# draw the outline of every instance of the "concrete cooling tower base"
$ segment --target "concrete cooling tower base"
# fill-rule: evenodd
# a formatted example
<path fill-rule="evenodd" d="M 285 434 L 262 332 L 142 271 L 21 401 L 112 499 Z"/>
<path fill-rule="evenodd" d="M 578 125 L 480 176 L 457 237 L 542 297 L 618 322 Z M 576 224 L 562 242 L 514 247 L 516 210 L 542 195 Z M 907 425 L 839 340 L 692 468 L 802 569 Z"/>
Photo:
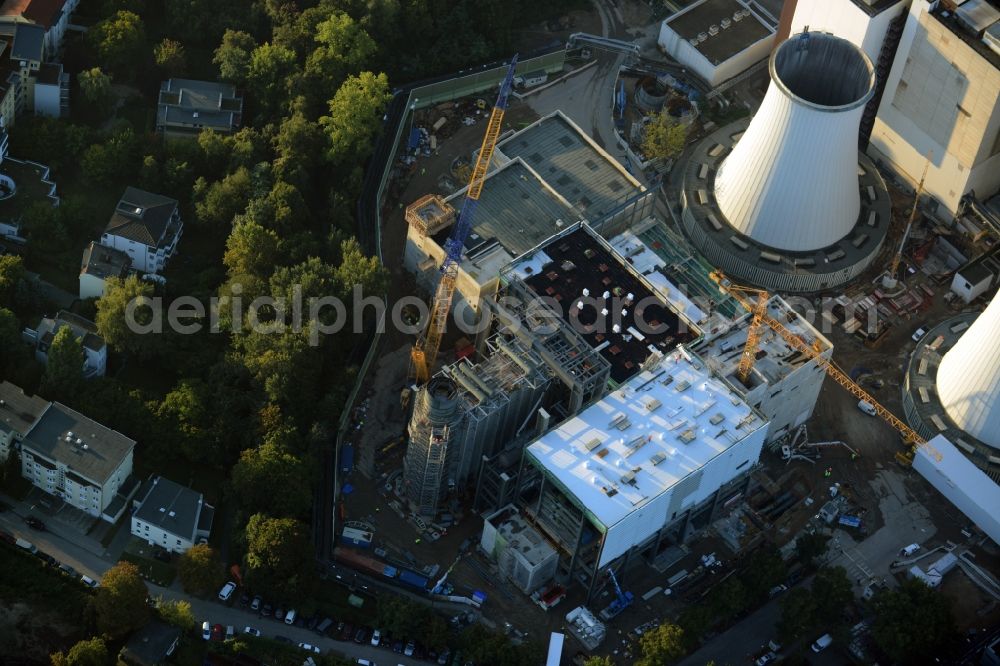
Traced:
<path fill-rule="evenodd" d="M 891 205 L 886 185 L 873 164 L 863 153 L 858 153 L 858 186 L 861 204 L 860 211 L 852 229 L 840 239 L 824 247 L 807 251 L 789 251 L 767 246 L 738 231 L 722 213 L 715 197 L 716 175 L 721 165 L 750 124 L 750 119 L 743 119 L 719 129 L 701 141 L 687 157 L 674 167 L 684 173 L 679 196 L 682 207 L 682 225 L 686 234 L 698 250 L 714 265 L 736 280 L 773 291 L 798 293 L 815 292 L 836 288 L 856 278 L 868 268 L 877 257 L 888 232 L 891 215 Z M 788 219 L 782 224 L 793 225 L 798 220 Z"/>

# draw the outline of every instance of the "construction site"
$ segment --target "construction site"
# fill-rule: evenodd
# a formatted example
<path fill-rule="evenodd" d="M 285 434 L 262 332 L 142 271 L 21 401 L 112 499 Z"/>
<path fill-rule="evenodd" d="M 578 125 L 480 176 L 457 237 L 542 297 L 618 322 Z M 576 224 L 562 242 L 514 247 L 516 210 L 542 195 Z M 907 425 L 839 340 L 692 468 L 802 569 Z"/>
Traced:
<path fill-rule="evenodd" d="M 697 118 L 689 145 L 667 176 L 632 173 L 563 110 L 538 113 L 510 96 L 518 63 L 508 65 L 489 119 L 447 135 L 455 152 L 425 162 L 443 170 L 409 182 L 390 218 L 399 284 L 427 299 L 429 315 L 416 339 L 395 338 L 374 368 L 350 444 L 361 455 L 338 511 L 340 519 L 359 520 L 374 534 L 374 556 L 417 575 L 427 599 L 467 605 L 484 622 L 523 617 L 508 634 L 559 630 L 575 637 L 577 648 L 630 664 L 641 629 L 675 616 L 743 567 L 756 548 L 772 545 L 790 560 L 800 537 L 819 533 L 831 539 L 826 562 L 845 567 L 859 599 L 913 577 L 954 597 L 968 626 L 997 621 L 1000 527 L 991 508 L 1000 505 L 1000 426 L 999 303 L 979 312 L 1000 284 L 993 243 L 1000 226 L 997 214 L 971 194 L 949 222 L 929 213 L 923 175 L 916 184 L 871 158 L 857 135 L 872 131 L 864 114 L 881 92 L 872 55 L 834 32 L 779 34 L 761 77 L 767 90 L 752 117 L 719 127 Z M 869 664 L 871 641 L 860 635 L 850 644 L 850 659 Z M 457 187 L 455 163 L 468 184 Z M 913 543 L 920 554 L 898 555 Z"/>

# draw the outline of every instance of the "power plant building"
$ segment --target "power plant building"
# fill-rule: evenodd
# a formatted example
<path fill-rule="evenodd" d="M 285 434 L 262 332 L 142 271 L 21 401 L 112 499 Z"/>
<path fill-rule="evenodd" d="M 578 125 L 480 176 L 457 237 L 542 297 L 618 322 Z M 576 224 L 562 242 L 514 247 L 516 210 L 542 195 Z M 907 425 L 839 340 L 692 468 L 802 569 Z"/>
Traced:
<path fill-rule="evenodd" d="M 557 545 L 562 554 L 557 579 L 563 581 L 580 580 L 593 592 L 599 571 L 623 558 L 620 573 L 639 557 L 654 558 L 661 548 L 683 541 L 689 531 L 710 521 L 717 507 L 743 491 L 749 472 L 757 462 L 767 434 L 767 421 L 729 386 L 712 375 L 704 360 L 681 346 L 652 363 L 614 391 L 540 437 L 525 450 L 520 481 L 520 501 L 531 522 Z"/>
<path fill-rule="evenodd" d="M 794 35 L 774 49 L 769 62 L 771 83 L 756 116 L 721 128 L 700 142 L 682 165 L 683 183 L 679 196 L 683 209 L 682 226 L 696 248 L 713 264 L 740 281 L 777 291 L 812 292 L 840 286 L 861 274 L 872 263 L 881 248 L 889 226 L 891 208 L 886 186 L 870 161 L 857 150 L 859 127 L 864 108 L 876 90 L 873 63 L 858 46 L 832 35 L 809 32 Z"/>
<path fill-rule="evenodd" d="M 760 3 L 735 0 L 698 0 L 666 18 L 660 26 L 658 44 L 668 54 L 713 87 L 737 75 L 767 57 L 773 45 L 778 19 L 767 12 Z"/>
<path fill-rule="evenodd" d="M 546 239 L 584 219 L 603 234 L 611 235 L 652 214 L 654 195 L 560 111 L 556 111 L 501 139 L 496 147 L 458 273 L 454 305 L 466 305 L 477 317 L 484 299 L 493 298 L 500 269 Z M 418 285 L 433 293 L 445 254 L 444 247 L 465 197 L 466 187 L 448 196 L 427 195 L 410 205 L 405 212 L 408 226 L 403 265 L 416 276 Z"/>

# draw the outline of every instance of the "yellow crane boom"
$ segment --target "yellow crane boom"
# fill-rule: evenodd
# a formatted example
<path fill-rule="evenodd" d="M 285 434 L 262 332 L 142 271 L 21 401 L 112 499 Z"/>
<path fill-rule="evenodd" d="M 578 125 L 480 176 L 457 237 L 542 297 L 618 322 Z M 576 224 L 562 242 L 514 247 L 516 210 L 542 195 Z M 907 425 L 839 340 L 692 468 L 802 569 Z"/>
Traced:
<path fill-rule="evenodd" d="M 888 272 L 889 279 L 895 279 L 906 243 L 917 212 L 919 201 L 923 191 L 925 180 L 932 157 L 934 153 L 928 153 L 920 180 L 917 187 L 913 203 L 899 248 L 894 257 Z"/>
<path fill-rule="evenodd" d="M 720 272 L 713 272 L 710 277 L 719 284 L 722 291 L 732 296 L 748 310 L 754 313 L 749 332 L 747 348 L 754 341 L 754 351 L 749 356 L 751 364 L 755 357 L 755 349 L 760 337 L 760 326 L 765 325 L 774 331 L 793 348 L 815 361 L 822 370 L 837 383 L 860 400 L 864 400 L 873 406 L 875 413 L 900 433 L 905 443 L 912 449 L 923 447 L 925 451 L 940 462 L 941 454 L 929 444 L 917 432 L 882 405 L 831 360 L 825 357 L 799 336 L 779 321 L 766 314 L 766 310 L 759 305 L 762 301 L 765 305 L 769 297 L 768 291 L 736 285 Z M 912 461 L 912 450 L 907 454 L 897 453 L 897 458 L 908 464 Z M 740 373 L 748 356 L 746 347 L 740 365 Z M 746 295 L 757 295 L 757 302 L 753 301 Z"/>

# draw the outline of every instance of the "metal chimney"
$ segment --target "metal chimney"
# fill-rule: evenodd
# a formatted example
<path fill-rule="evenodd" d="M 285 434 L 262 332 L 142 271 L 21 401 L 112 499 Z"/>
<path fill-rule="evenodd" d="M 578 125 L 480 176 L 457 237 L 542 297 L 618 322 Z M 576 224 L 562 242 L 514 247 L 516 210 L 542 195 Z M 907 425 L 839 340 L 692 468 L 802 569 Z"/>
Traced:
<path fill-rule="evenodd" d="M 720 168 L 715 180 L 715 196 L 721 211 L 733 227 L 763 245 L 788 251 L 810 251 L 826 247 L 846 236 L 857 222 L 861 206 L 858 177 L 858 130 L 864 107 L 874 93 L 875 77 L 872 62 L 859 47 L 844 39 L 825 33 L 806 32 L 794 35 L 774 49 L 769 64 L 771 83 L 759 110 Z"/>
<path fill-rule="evenodd" d="M 941 360 L 937 375 L 937 390 L 942 405 L 956 425 L 973 437 L 993 447 L 1000 448 L 1000 297 L 995 296 L 990 304 Z"/>

